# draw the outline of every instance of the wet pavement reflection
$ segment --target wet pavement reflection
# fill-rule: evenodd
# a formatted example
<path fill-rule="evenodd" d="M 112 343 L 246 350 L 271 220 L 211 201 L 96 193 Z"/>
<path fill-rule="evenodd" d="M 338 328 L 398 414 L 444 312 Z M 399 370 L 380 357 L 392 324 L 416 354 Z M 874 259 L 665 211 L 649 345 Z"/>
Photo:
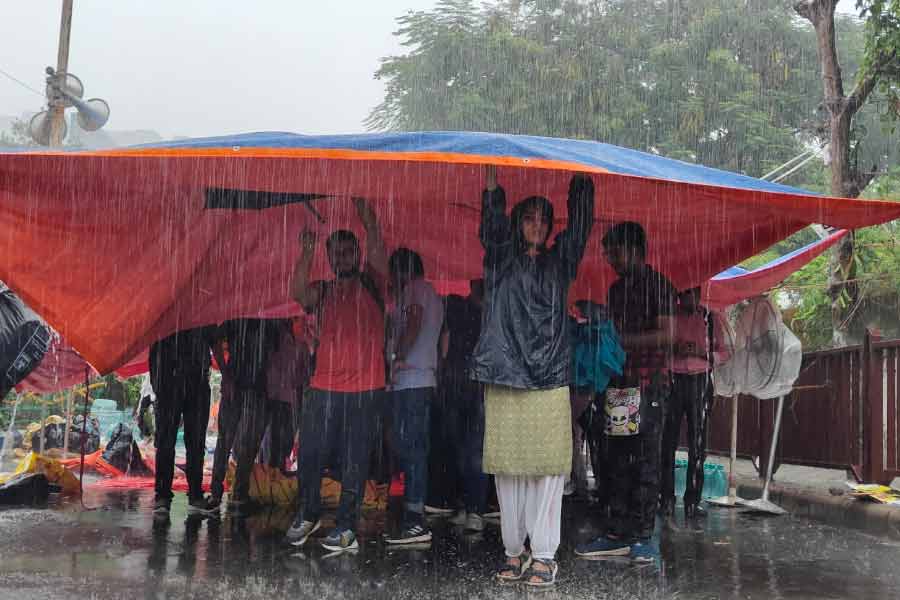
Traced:
<path fill-rule="evenodd" d="M 283 535 L 294 515 L 291 510 L 275 509 L 244 518 L 205 519 L 187 516 L 184 496 L 177 497 L 168 523 L 152 519 L 152 490 L 128 492 L 89 491 L 85 498 L 86 510 L 77 502 L 36 509 L 7 509 L 0 511 L 0 598 L 300 598 L 478 598 L 497 600 L 535 595 L 521 588 L 495 585 L 489 578 L 503 556 L 498 527 L 490 526 L 482 533 L 468 534 L 444 521 L 432 521 L 436 542 L 426 547 L 388 548 L 378 538 L 385 525 L 385 514 L 367 514 L 361 548 L 354 553 L 330 554 L 312 540 L 302 550 L 283 544 Z M 661 563 L 639 567 L 626 560 L 587 561 L 574 558 L 573 545 L 597 534 L 603 525 L 587 505 L 573 502 L 565 504 L 560 583 L 555 590 L 539 594 L 545 598 L 900 598 L 900 544 L 802 519 L 765 517 L 714 509 L 700 526 L 686 524 L 681 517 L 661 529 Z"/>

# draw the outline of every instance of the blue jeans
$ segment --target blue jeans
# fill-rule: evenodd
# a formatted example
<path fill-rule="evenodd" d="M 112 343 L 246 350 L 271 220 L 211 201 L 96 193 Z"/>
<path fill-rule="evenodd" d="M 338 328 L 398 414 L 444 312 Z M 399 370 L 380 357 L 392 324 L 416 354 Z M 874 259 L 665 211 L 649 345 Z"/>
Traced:
<path fill-rule="evenodd" d="M 374 441 L 380 433 L 382 390 L 377 390 L 353 393 L 328 391 L 310 388 L 305 394 L 301 409 L 299 464 L 298 472 L 300 509 L 305 520 L 316 521 L 321 513 L 320 483 L 323 465 L 334 466 L 335 461 L 340 464 L 342 490 L 336 520 L 337 527 L 355 530 L 365 488 L 370 456 Z"/>
<path fill-rule="evenodd" d="M 415 388 L 390 392 L 392 447 L 397 459 L 397 468 L 404 473 L 404 505 L 406 521 L 423 521 L 424 503 L 428 482 L 428 467 L 430 410 L 435 388 Z"/>

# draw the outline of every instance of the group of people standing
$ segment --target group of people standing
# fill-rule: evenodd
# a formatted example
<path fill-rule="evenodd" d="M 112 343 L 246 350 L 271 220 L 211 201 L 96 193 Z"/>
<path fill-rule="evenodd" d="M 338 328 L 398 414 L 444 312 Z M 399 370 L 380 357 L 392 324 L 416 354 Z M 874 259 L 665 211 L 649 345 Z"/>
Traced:
<path fill-rule="evenodd" d="M 495 578 L 538 587 L 553 586 L 557 577 L 563 499 L 568 477 L 579 483 L 581 437 L 587 438 L 600 506 L 609 525 L 607 533 L 575 548 L 580 556 L 628 555 L 637 560 L 652 560 L 657 551 L 651 538 L 658 509 L 670 514 L 674 507 L 673 466 L 682 414 L 687 414 L 691 447 L 685 509 L 690 517 L 697 515 L 702 485 L 706 417 L 715 334 L 712 315 L 699 307 L 696 289 L 679 295 L 668 280 L 646 263 L 647 238 L 637 222 L 616 223 L 602 237 L 603 255 L 616 274 L 605 307 L 582 311 L 585 320 L 608 319 L 610 338 L 593 343 L 614 345 L 621 359 L 599 386 L 581 389 L 572 377 L 575 348 L 568 296 L 594 225 L 595 187 L 590 175 L 573 175 L 569 186 L 567 228 L 552 238 L 554 206 L 542 196 L 525 197 L 508 212 L 505 190 L 498 184 L 494 167 L 487 167 L 479 233 L 484 250 L 484 279 L 473 282 L 471 297 L 442 300 L 426 280 L 421 256 L 406 247 L 387 255 L 376 215 L 363 199 L 352 200 L 365 233 L 365 261 L 355 233 L 338 229 L 324 241 L 333 279 L 312 282 L 311 269 L 319 238 L 309 229 L 300 234 L 301 251 L 291 282 L 291 296 L 317 323 L 311 340 L 292 331 L 289 322 L 241 319 L 220 326 L 179 332 L 151 348 L 151 372 L 157 399 L 157 511 L 168 511 L 178 421 L 184 421 L 190 511 L 213 512 L 222 498 L 222 477 L 231 450 L 237 465 L 230 501 L 240 507 L 246 500 L 248 476 L 267 428 L 269 460 L 283 464 L 298 431 L 298 515 L 287 533 L 287 541 L 300 547 L 321 528 L 320 478 L 326 466 L 342 486 L 335 524 L 320 543 L 335 552 L 357 548 L 356 528 L 365 485 L 384 439 L 396 471 L 403 473 L 404 496 L 401 526 L 384 537 L 388 544 L 427 543 L 433 538 L 425 517 L 427 496 L 451 481 L 452 492 L 437 493 L 458 508 L 454 521 L 471 529 L 483 529 L 490 474 L 495 481 L 505 559 Z M 210 498 L 201 491 L 210 353 L 223 371 L 223 395 Z"/>

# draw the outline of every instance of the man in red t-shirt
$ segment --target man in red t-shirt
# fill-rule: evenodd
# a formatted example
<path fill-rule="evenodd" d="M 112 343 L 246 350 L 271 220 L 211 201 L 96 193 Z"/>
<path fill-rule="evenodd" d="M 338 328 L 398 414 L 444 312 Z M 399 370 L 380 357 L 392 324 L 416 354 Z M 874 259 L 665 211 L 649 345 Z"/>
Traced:
<path fill-rule="evenodd" d="M 335 280 L 309 282 L 310 269 L 317 239 L 313 231 L 305 230 L 300 237 L 302 252 L 295 267 L 292 283 L 292 296 L 307 312 L 316 315 L 318 332 L 315 368 L 302 407 L 298 476 L 299 480 L 299 510 L 294 523 L 287 533 L 287 541 L 299 547 L 320 527 L 321 500 L 320 485 L 322 466 L 334 456 L 340 465 L 342 490 L 335 527 L 322 543 L 327 550 L 338 551 L 358 548 L 355 529 L 365 484 L 370 453 L 380 424 L 382 393 L 385 384 L 383 295 L 387 276 L 387 261 L 384 245 L 374 212 L 364 200 L 356 198 L 354 202 L 357 214 L 366 232 L 366 262 L 362 270 L 359 242 L 353 232 L 342 230 L 334 231 L 326 241 L 327 255 Z"/>

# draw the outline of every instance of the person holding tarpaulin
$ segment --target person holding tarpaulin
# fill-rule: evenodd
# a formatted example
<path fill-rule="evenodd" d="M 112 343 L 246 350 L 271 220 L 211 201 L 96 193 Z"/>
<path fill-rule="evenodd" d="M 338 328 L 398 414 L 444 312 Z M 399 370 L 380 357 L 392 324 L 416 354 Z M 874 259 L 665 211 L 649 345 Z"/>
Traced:
<path fill-rule="evenodd" d="M 593 225 L 594 187 L 591 177 L 578 173 L 571 178 L 568 195 L 568 228 L 557 235 L 551 247 L 547 245 L 553 226 L 553 206 L 545 197 L 531 196 L 518 203 L 507 216 L 505 191 L 497 184 L 495 167 L 487 167 L 479 234 L 484 250 L 484 276 L 485 294 L 481 333 L 471 361 L 471 377 L 485 385 L 485 434 L 483 470 L 495 475 L 501 515 L 501 528 L 506 557 L 495 577 L 502 582 L 523 581 L 534 588 L 554 586 L 559 568 L 554 557 L 560 541 L 561 513 L 564 484 L 572 464 L 571 413 L 569 398 L 571 351 L 567 314 L 569 285 L 575 278 Z M 525 549 L 526 536 L 530 539 L 531 551 Z"/>
<path fill-rule="evenodd" d="M 673 339 L 673 315 L 676 292 L 669 280 L 646 264 L 647 241 L 643 226 L 634 222 L 622 222 L 611 227 L 602 239 L 603 252 L 608 263 L 619 277 L 608 290 L 608 312 L 619 334 L 626 357 L 622 375 L 611 378 L 605 394 L 604 411 L 606 418 L 607 454 L 610 490 L 610 526 L 607 534 L 576 548 L 576 555 L 589 557 L 608 556 L 628 556 L 639 562 L 650 562 L 658 558 L 658 549 L 652 541 L 659 495 L 661 438 L 665 411 L 671 387 L 670 367 Z"/>
<path fill-rule="evenodd" d="M 380 430 L 385 379 L 384 348 L 384 292 L 389 273 L 384 244 L 375 214 L 364 199 L 353 198 L 356 212 L 366 232 L 366 262 L 362 269 L 359 243 L 352 231 L 336 230 L 326 239 L 326 251 L 335 280 L 310 282 L 310 273 L 317 237 L 313 231 L 306 229 L 300 234 L 301 254 L 296 264 L 291 284 L 292 297 L 309 313 L 317 316 L 318 344 L 314 371 L 301 406 L 298 514 L 286 537 L 288 542 L 299 547 L 320 528 L 321 499 L 320 492 L 321 472 L 325 462 L 336 455 L 340 465 L 342 489 L 335 527 L 321 544 L 331 552 L 358 548 L 355 530 L 367 475 L 371 450 Z"/>

